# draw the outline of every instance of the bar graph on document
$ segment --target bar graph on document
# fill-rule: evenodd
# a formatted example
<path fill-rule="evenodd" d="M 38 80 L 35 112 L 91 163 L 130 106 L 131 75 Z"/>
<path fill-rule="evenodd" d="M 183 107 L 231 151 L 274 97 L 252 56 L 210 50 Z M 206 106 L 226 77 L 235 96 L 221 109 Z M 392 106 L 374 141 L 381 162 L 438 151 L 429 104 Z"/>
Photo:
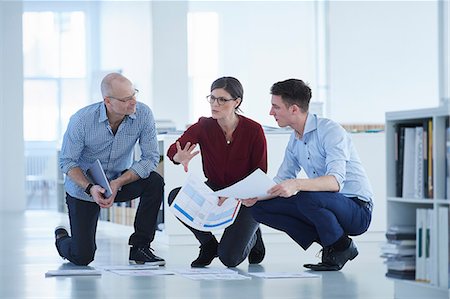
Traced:
<path fill-rule="evenodd" d="M 212 231 L 226 228 L 234 222 L 240 207 L 240 202 L 233 198 L 229 198 L 220 206 L 218 206 L 218 198 L 208 186 L 193 174 L 190 174 L 172 204 L 170 208 L 173 214 L 186 224 L 201 231 Z"/>

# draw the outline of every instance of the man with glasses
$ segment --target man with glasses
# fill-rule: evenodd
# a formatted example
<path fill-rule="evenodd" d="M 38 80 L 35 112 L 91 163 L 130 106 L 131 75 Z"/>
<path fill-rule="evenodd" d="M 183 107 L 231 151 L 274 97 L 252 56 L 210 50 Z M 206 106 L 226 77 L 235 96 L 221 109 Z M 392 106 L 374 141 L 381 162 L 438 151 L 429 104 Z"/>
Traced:
<path fill-rule="evenodd" d="M 101 208 L 109 208 L 116 202 L 128 201 L 140 197 L 134 224 L 134 232 L 129 239 L 130 250 L 129 259 L 130 263 L 158 265 L 165 265 L 165 261 L 151 252 L 150 244 L 154 238 L 157 218 L 163 195 L 163 178 L 155 171 L 160 158 L 154 118 L 152 112 L 148 106 L 136 100 L 137 91 L 126 77 L 117 73 L 109 73 L 101 82 L 102 101 L 83 108 L 72 116 L 63 139 L 59 164 L 66 177 L 65 182 L 66 200 L 70 221 L 71 237 L 64 227 L 56 227 L 55 232 L 55 243 L 60 256 L 77 265 L 87 265 L 93 261 L 96 249 L 95 239 L 97 223 Z M 95 184 L 88 178 L 86 171 L 98 158 L 111 185 L 112 195 L 105 197 L 105 189 Z M 138 141 L 142 155 L 139 160 L 134 162 L 134 148 Z"/>

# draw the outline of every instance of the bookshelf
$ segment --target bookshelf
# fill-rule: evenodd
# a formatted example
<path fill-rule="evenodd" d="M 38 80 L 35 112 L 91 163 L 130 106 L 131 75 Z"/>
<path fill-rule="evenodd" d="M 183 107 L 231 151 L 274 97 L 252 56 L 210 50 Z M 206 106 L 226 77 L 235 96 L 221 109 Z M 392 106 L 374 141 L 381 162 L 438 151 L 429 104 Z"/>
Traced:
<path fill-rule="evenodd" d="M 448 208 L 450 201 L 446 195 L 447 162 L 446 157 L 446 135 L 449 117 L 449 110 L 447 106 L 416 110 L 392 112 L 386 113 L 386 185 L 387 207 L 387 228 L 399 226 L 416 226 L 416 209 L 429 209 L 431 221 L 430 256 L 428 272 L 431 278 L 429 282 L 424 282 L 412 280 L 393 279 L 394 284 L 395 298 L 450 298 L 448 278 L 449 261 L 448 230 L 448 211 L 445 217 L 447 222 L 446 226 L 439 216 L 441 208 Z M 432 171 L 423 175 L 423 192 L 415 195 L 402 196 L 406 193 L 399 192 L 399 180 L 405 183 L 404 174 L 400 176 L 398 172 L 399 157 L 401 153 L 399 145 L 400 127 L 412 127 L 418 124 L 432 124 L 424 126 L 424 131 L 430 128 L 424 136 L 430 136 L 422 145 L 428 147 L 430 155 L 424 154 L 424 159 L 431 156 L 430 169 L 424 163 L 424 167 Z M 415 180 L 414 188 L 418 184 Z M 431 143 L 431 148 L 427 146 Z"/>

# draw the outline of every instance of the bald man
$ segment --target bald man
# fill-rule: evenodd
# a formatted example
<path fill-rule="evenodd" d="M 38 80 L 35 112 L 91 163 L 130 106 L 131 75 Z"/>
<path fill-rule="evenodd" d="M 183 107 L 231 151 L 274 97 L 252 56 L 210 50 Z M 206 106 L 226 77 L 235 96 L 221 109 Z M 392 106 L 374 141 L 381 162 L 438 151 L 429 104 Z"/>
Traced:
<path fill-rule="evenodd" d="M 103 101 L 95 103 L 81 109 L 72 116 L 63 139 L 59 163 L 62 171 L 66 174 L 65 187 L 71 234 L 63 227 L 56 227 L 55 232 L 55 245 L 61 257 L 77 265 L 87 265 L 93 261 L 96 249 L 95 235 L 100 210 L 110 208 L 114 202 L 124 202 L 140 197 L 134 223 L 134 232 L 129 239 L 130 251 L 129 262 L 138 264 L 165 265 L 165 260 L 153 254 L 150 245 L 154 238 L 157 218 L 163 195 L 163 178 L 155 172 L 160 158 L 154 118 L 151 109 L 146 105 L 137 101 L 137 91 L 129 79 L 118 73 L 110 73 L 103 78 L 101 85 Z M 112 194 L 108 197 L 102 187 L 97 185 L 88 178 L 86 171 L 98 158 L 111 185 Z M 142 154 L 139 161 L 134 161 L 134 148 L 138 142 Z"/>

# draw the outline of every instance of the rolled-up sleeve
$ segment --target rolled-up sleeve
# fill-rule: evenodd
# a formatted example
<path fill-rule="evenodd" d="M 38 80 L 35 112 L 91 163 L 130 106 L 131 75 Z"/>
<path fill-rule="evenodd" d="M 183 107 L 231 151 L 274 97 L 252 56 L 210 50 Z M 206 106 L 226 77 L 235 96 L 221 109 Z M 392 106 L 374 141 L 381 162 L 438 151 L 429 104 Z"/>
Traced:
<path fill-rule="evenodd" d="M 158 143 L 157 136 L 156 126 L 153 114 L 149 108 L 145 106 L 142 112 L 144 114 L 139 116 L 141 121 L 143 121 L 142 128 L 140 132 L 139 139 L 139 144 L 141 151 L 141 157 L 138 161 L 134 161 L 130 169 L 136 173 L 139 177 L 143 178 L 147 178 L 150 174 L 153 171 L 157 168 L 160 158 L 159 147 Z"/>
<path fill-rule="evenodd" d="M 285 180 L 290 179 L 296 178 L 298 173 L 301 171 L 301 166 L 297 159 L 296 154 L 294 154 L 295 148 L 295 138 L 294 133 L 291 136 L 285 151 L 284 159 L 278 170 L 277 174 L 274 178 L 275 183 L 280 183 Z"/>
<path fill-rule="evenodd" d="M 339 193 L 343 189 L 346 179 L 346 174 L 347 164 L 350 160 L 349 139 L 346 131 L 342 127 L 338 126 L 334 126 L 331 130 L 327 130 L 326 135 L 323 136 L 324 143 L 324 147 L 326 152 L 326 171 L 325 175 L 331 175 L 335 177 L 339 185 Z"/>

